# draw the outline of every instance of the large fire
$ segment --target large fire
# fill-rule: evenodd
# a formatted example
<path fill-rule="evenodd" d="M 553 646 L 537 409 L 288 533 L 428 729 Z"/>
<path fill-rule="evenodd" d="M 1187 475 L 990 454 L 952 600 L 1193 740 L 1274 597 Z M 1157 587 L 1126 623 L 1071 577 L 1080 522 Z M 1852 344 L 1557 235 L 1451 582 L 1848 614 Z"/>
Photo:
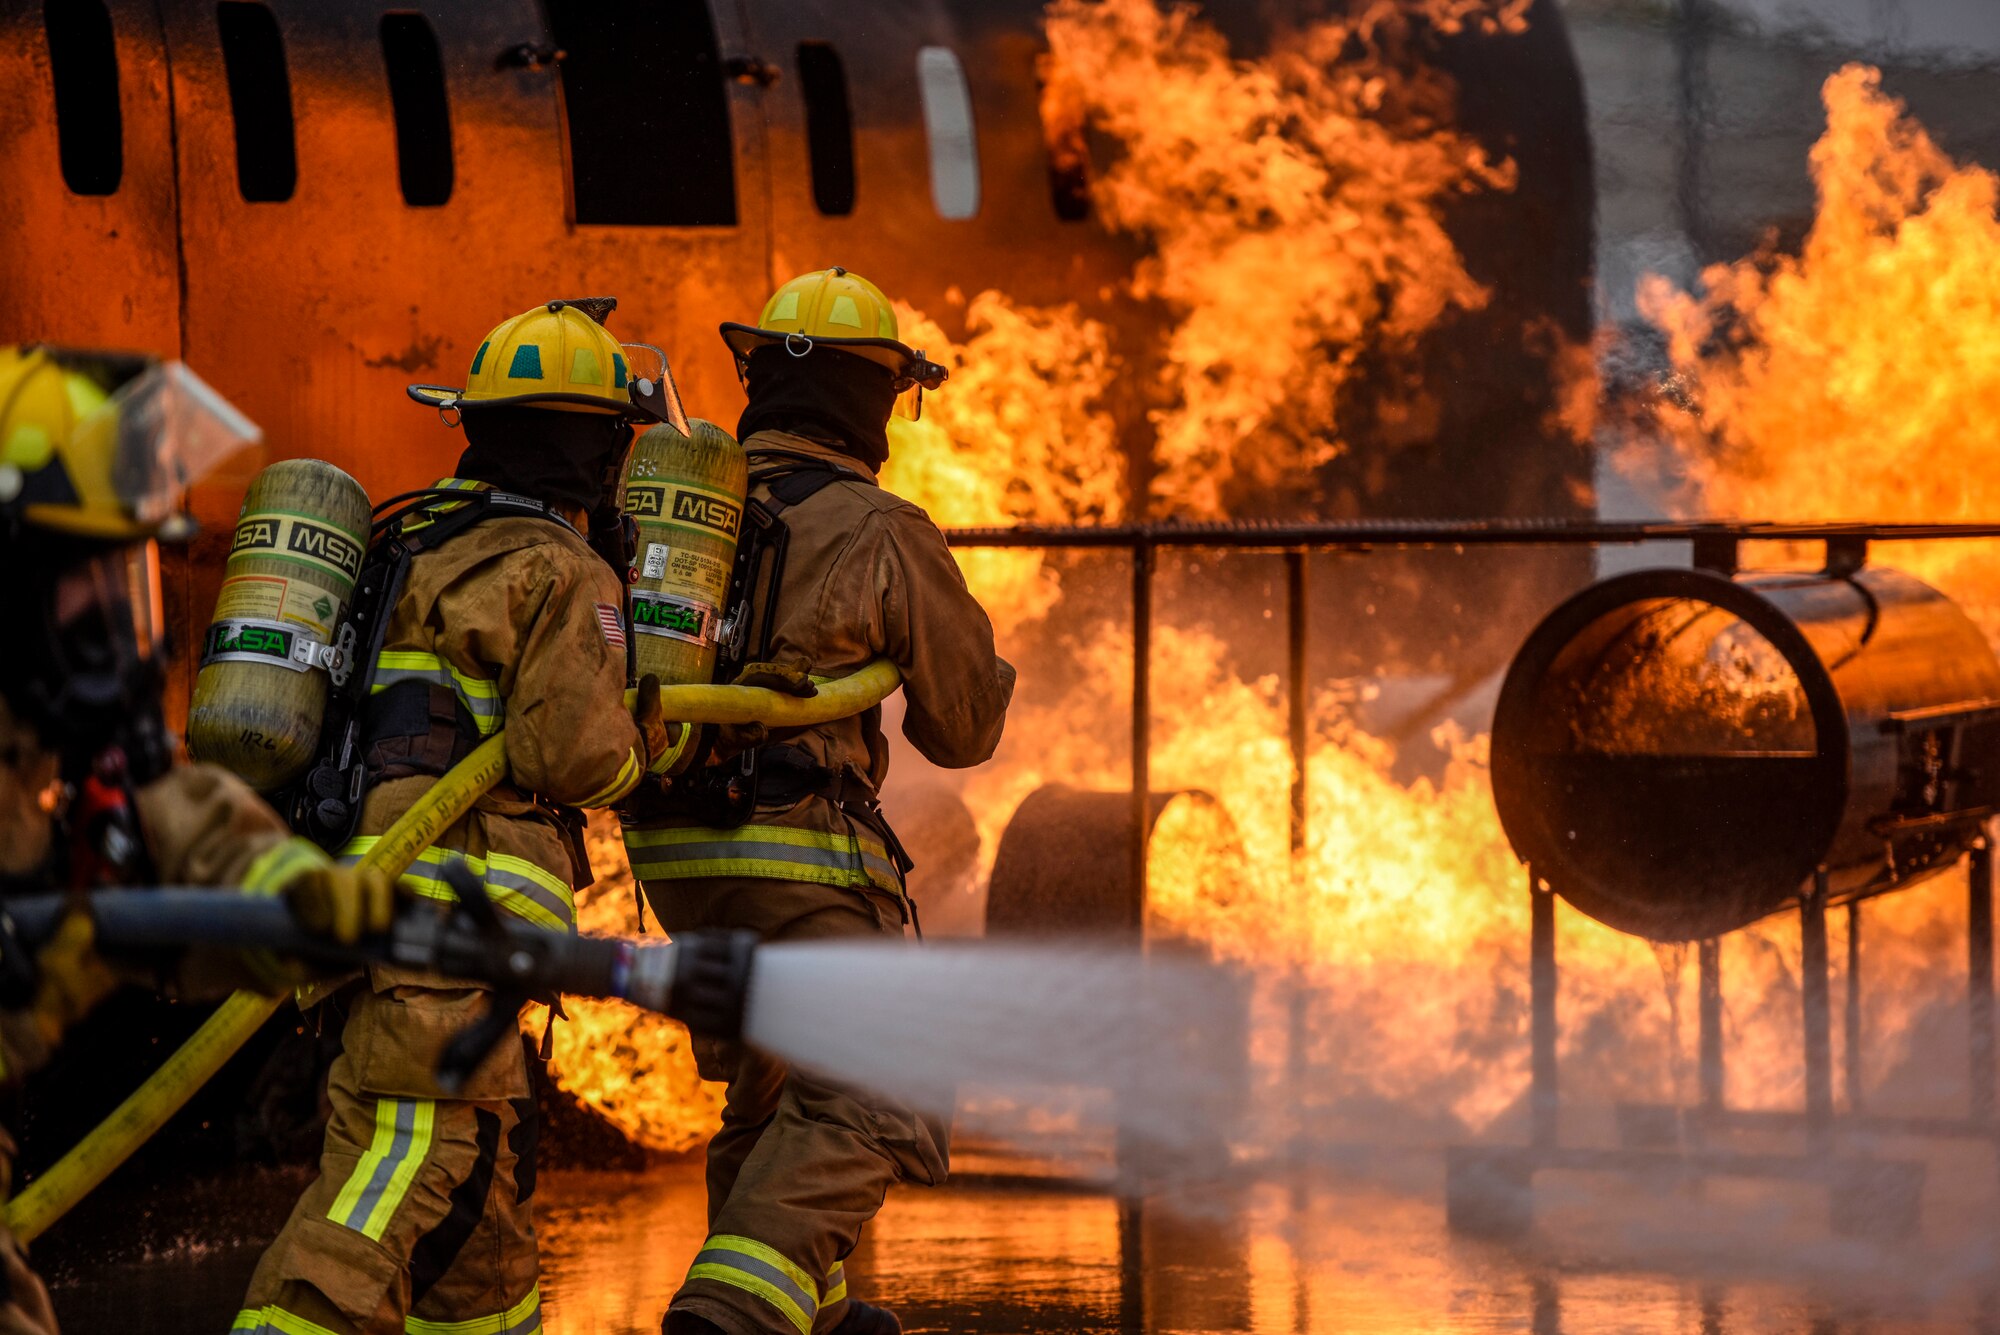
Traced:
<path fill-rule="evenodd" d="M 1091 186 L 1101 217 L 1150 243 L 1125 295 L 1162 311 L 1162 381 L 1148 387 L 1147 498 L 1135 508 L 1125 462 L 1131 432 L 1111 403 L 1127 363 L 1112 331 L 1069 308 L 1028 308 L 992 291 L 965 301 L 957 340 L 919 311 L 902 312 L 913 334 L 953 370 L 919 424 L 899 424 L 886 486 L 926 506 L 942 525 L 1117 521 L 1135 509 L 1215 517 L 1243 484 L 1303 495 L 1311 467 L 1340 449 L 1340 408 L 1353 358 L 1482 301 L 1438 219 L 1453 192 L 1510 189 L 1513 172 L 1450 129 L 1450 85 L 1440 76 L 1399 77 L 1385 61 L 1328 59 L 1392 39 L 1404 18 L 1517 25 L 1526 4 L 1451 0 L 1367 5 L 1360 16 L 1294 31 L 1257 63 L 1238 61 L 1194 12 L 1141 0 L 1053 0 L 1046 90 L 1055 118 L 1115 139 L 1122 154 Z M 1442 770 L 1411 780 L 1394 777 L 1397 747 L 1357 725 L 1370 683 L 1315 682 L 1307 775 L 1309 843 L 1295 858 L 1287 826 L 1291 769 L 1280 680 L 1232 666 L 1239 655 L 1213 626 L 1185 618 L 1154 628 L 1153 787 L 1203 790 L 1215 803 L 1170 809 L 1151 841 L 1153 923 L 1305 988 L 1320 1097 L 1355 1109 L 1386 1102 L 1422 1114 L 1402 1125 L 1479 1130 L 1519 1103 L 1527 1081 L 1526 893 L 1492 807 L 1483 737 L 1441 729 Z M 1645 307 L 1671 339 L 1676 397 L 1658 404 L 1659 438 L 1695 484 L 1686 501 L 1711 513 L 1958 519 L 2000 512 L 2000 486 L 1975 469 L 1936 467 L 1943 441 L 1963 459 L 2000 428 L 1996 305 L 1982 280 L 2000 249 L 1991 175 L 1951 164 L 1860 69 L 1828 80 L 1829 129 L 1812 156 L 1822 210 L 1800 256 L 1762 255 L 1708 272 L 1701 297 L 1648 283 Z M 1022 797 L 1048 781 L 1123 790 L 1130 780 L 1122 730 L 1133 642 L 1122 621 L 1052 616 L 1090 571 L 1024 552 L 972 552 L 960 560 L 1017 663 L 1057 649 L 1079 670 L 1019 700 L 1001 756 L 963 783 L 988 861 Z M 1582 1097 L 1666 1097 L 1681 1083 L 1694 1026 L 1689 952 L 1656 950 L 1563 910 L 1558 925 L 1569 1089 Z M 562 1085 L 644 1145 L 675 1151 L 697 1144 L 712 1122 L 716 1092 L 695 1082 L 679 1028 L 618 1006 L 572 1003 L 551 1066 Z M 1798 931 L 1781 919 L 1726 943 L 1732 1100 L 1749 1106 L 1798 1104 Z M 1963 893 L 1945 879 L 1870 909 L 1869 967 L 1895 984 L 1873 992 L 1868 1017 L 1877 1044 L 1901 1040 L 1950 984 L 1942 951 Z M 2000 624 L 1989 553 L 1897 555 Z M 586 900 L 584 925 L 628 928 L 629 882 L 621 867 Z"/>

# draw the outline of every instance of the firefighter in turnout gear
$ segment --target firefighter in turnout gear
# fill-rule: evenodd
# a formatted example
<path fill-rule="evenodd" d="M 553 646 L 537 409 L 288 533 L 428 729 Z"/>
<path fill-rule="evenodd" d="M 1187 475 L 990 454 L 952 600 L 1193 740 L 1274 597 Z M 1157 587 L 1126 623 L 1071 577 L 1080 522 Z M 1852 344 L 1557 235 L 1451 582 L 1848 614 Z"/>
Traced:
<path fill-rule="evenodd" d="M 477 743 L 503 726 L 510 775 L 420 857 L 401 884 L 421 896 L 452 897 L 444 873 L 455 864 L 476 874 L 497 907 L 544 928 L 574 929 L 574 890 L 591 881 L 577 808 L 609 806 L 675 756 L 657 708 L 626 709 L 627 652 L 623 581 L 592 543 L 636 420 L 684 420 L 658 350 L 622 345 L 601 324 L 612 301 L 551 302 L 500 324 L 477 348 L 464 389 L 412 386 L 411 395 L 466 431 L 456 473 L 413 501 L 387 532 L 415 545 L 373 669 L 363 727 L 368 788 L 346 856 L 355 858 Z M 522 1043 L 503 1041 L 459 1089 L 442 1089 L 433 1074 L 445 1043 L 484 1011 L 487 991 L 432 975 L 378 965 L 328 1004 L 345 1007 L 344 1048 L 329 1077 L 330 1115 L 319 1173 L 258 1267 L 233 1330 L 288 1335 L 539 1331 L 538 1263 L 530 1210 L 535 1181 L 535 1107 Z M 511 508 L 490 513 L 433 546 L 422 546 L 426 530 L 464 521 L 464 507 L 505 500 Z"/>
<path fill-rule="evenodd" d="M 1000 739 L 1015 673 L 995 652 L 993 632 L 930 517 L 877 485 L 896 405 L 942 383 L 944 371 L 901 342 L 890 302 L 868 281 L 837 268 L 807 274 L 778 288 L 756 325 L 724 324 L 721 332 L 737 358 L 749 399 L 737 431 L 749 456 L 752 512 L 775 517 L 787 535 L 760 577 L 739 564 L 744 666 L 722 668 L 731 680 L 804 694 L 877 658 L 891 659 L 904 676 L 904 735 L 931 762 L 965 768 L 989 759 Z M 708 1148 L 709 1235 L 664 1319 L 668 1335 L 886 1335 L 901 1328 L 891 1313 L 850 1298 L 843 1263 L 894 1181 L 938 1184 L 948 1171 L 945 1128 L 888 1101 L 803 1074 L 739 1044 L 695 1040 L 702 1076 L 729 1082 L 721 1127 Z M 768 941 L 903 935 L 911 913 L 903 890 L 907 862 L 876 800 L 889 760 L 878 709 L 778 738 L 756 725 L 722 730 L 698 767 L 681 776 L 662 802 L 627 805 L 625 844 L 648 900 L 669 933 L 708 928 L 753 929 Z"/>
<path fill-rule="evenodd" d="M 287 894 L 302 919 L 347 941 L 387 926 L 394 904 L 385 878 L 339 867 L 308 842 L 293 838 L 278 816 L 241 782 L 214 766 L 176 766 L 160 700 L 166 649 L 157 542 L 193 531 L 180 506 L 183 491 L 227 455 L 256 441 L 257 429 L 183 366 L 118 355 L 25 347 L 0 349 L 0 593 L 0 620 L 12 633 L 0 663 L 0 894 L 159 884 L 239 886 L 251 894 Z M 278 993 L 299 981 L 293 970 L 268 956 L 203 950 L 178 959 L 112 962 L 96 953 L 87 918 L 78 913 L 36 952 L 0 931 L 0 1080 L 16 1081 L 46 1061 L 68 1028 L 123 982 L 166 983 L 182 995 L 211 996 L 242 985 Z M 0 1332 L 49 1332 L 55 1328 L 46 1293 L 13 1238 L 0 1229 Z M 0 1132 L 0 1195 L 9 1185 L 12 1144 Z"/>

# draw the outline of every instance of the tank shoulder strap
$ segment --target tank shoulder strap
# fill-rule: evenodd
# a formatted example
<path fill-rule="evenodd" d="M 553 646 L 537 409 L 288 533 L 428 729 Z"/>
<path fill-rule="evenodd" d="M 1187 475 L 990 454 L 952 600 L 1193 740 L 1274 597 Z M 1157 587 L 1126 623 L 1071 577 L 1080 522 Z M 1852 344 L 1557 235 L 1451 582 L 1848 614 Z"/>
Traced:
<path fill-rule="evenodd" d="M 378 508 L 378 518 L 374 521 L 371 557 L 382 547 L 384 557 L 409 557 L 433 549 L 485 519 L 501 517 L 530 517 L 550 521 L 581 537 L 581 533 L 551 505 L 536 499 L 496 490 L 462 490 L 435 488 L 398 497 Z M 379 513 L 387 506 L 406 500 L 410 502 L 385 514 Z"/>
<path fill-rule="evenodd" d="M 836 463 L 813 456 L 774 451 L 760 454 L 760 458 L 775 461 L 752 469 L 749 480 L 752 486 L 763 484 L 768 488 L 769 499 L 756 502 L 773 521 L 786 510 L 801 503 L 827 486 L 839 481 L 850 481 L 869 486 L 877 485 L 864 474 Z"/>

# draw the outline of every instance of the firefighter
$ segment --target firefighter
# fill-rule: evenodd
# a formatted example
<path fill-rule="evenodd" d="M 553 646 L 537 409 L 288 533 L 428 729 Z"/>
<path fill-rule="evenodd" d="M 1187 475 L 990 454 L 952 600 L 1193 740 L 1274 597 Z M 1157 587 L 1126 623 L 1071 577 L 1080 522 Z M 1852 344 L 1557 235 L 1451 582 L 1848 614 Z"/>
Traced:
<path fill-rule="evenodd" d="M 876 478 L 889 453 L 888 424 L 897 406 L 942 383 L 945 371 L 899 340 L 897 319 L 885 295 L 860 276 L 835 268 L 797 277 L 775 291 L 757 325 L 722 325 L 749 397 L 737 431 L 749 457 L 751 497 L 789 530 L 776 577 L 754 587 L 745 625 L 771 627 L 734 680 L 811 696 L 814 676 L 841 677 L 882 656 L 894 661 L 904 677 L 904 736 L 933 763 L 965 768 L 989 759 L 999 741 L 1015 678 L 936 526 L 922 509 L 883 490 Z M 938 1184 L 948 1169 L 944 1127 L 908 1109 L 794 1070 L 738 1044 L 695 1040 L 702 1076 L 729 1082 L 721 1127 L 708 1148 L 709 1235 L 664 1319 L 668 1334 L 877 1335 L 901 1330 L 893 1314 L 849 1297 L 843 1264 L 893 1181 Z M 909 865 L 876 800 L 889 764 L 879 709 L 776 739 L 757 726 L 723 731 L 700 765 L 627 817 L 626 847 L 649 902 L 669 933 L 706 928 L 752 929 L 768 940 L 901 936 L 912 915 L 903 880 Z"/>
<path fill-rule="evenodd" d="M 22 894 L 111 885 L 198 884 L 289 896 L 300 918 L 346 942 L 389 925 L 392 889 L 381 875 L 341 867 L 299 838 L 243 783 L 212 765 L 177 766 L 160 704 L 166 648 L 158 544 L 193 532 L 179 505 L 182 492 L 223 457 L 256 441 L 256 428 L 178 364 L 33 346 L 0 349 L 0 581 L 0 620 L 11 636 L 0 662 L 0 892 Z M 15 1082 L 46 1061 L 67 1028 L 124 981 L 160 982 L 160 970 L 119 968 L 93 951 L 87 919 L 78 914 L 31 957 L 7 924 L 0 948 L 0 1075 Z M 270 957 L 213 954 L 176 961 L 164 981 L 182 995 L 214 995 L 238 985 L 285 991 L 298 977 Z M 13 1239 L 0 1228 L 0 1332 L 54 1331 L 47 1295 Z M 0 1196 L 8 1185 L 12 1146 L 0 1132 Z"/>
<path fill-rule="evenodd" d="M 602 323 L 612 301 L 550 302 L 500 324 L 477 348 L 464 389 L 412 386 L 411 396 L 465 429 L 466 447 L 455 469 L 400 527 L 410 542 L 481 499 L 527 498 L 541 513 L 496 512 L 411 558 L 374 670 L 365 731 L 370 783 L 347 856 L 359 855 L 454 762 L 503 725 L 510 776 L 423 854 L 403 883 L 419 893 L 450 898 L 443 876 L 455 864 L 477 875 L 496 906 L 546 928 L 573 929 L 575 889 L 591 881 L 577 808 L 610 805 L 674 756 L 654 688 L 635 714 L 626 710 L 627 649 L 622 578 L 586 538 L 640 418 L 681 416 L 663 360 L 643 378 Z M 379 965 L 348 991 L 342 1055 L 332 1068 L 321 1171 L 256 1269 L 235 1332 L 533 1331 L 539 1329 L 538 1261 L 529 1207 L 535 1183 L 535 1111 L 523 1044 L 503 1041 L 458 1089 L 441 1089 L 433 1074 L 444 1044 L 484 1012 L 487 993 L 431 975 Z"/>

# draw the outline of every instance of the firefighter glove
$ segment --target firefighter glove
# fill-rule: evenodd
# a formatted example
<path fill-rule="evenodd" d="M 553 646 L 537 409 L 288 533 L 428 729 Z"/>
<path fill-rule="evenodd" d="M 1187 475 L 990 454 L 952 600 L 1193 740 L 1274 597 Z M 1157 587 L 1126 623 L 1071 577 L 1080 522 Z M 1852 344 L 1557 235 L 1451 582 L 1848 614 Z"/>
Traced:
<path fill-rule="evenodd" d="M 330 937 L 341 945 L 352 945 L 365 935 L 387 932 L 393 922 L 395 893 L 393 880 L 379 869 L 356 865 L 326 864 L 306 869 L 286 884 L 283 892 L 295 916 L 309 930 Z"/>
<path fill-rule="evenodd" d="M 799 698 L 810 698 L 818 693 L 806 668 L 780 663 L 747 663 L 734 679 L 733 685 L 766 689 Z M 718 725 L 714 754 L 716 760 L 724 760 L 763 745 L 771 736 L 769 725 L 762 722 Z"/>
<path fill-rule="evenodd" d="M 695 760 L 696 749 L 688 744 L 696 730 L 687 725 L 666 720 L 660 696 L 660 680 L 656 674 L 648 674 L 641 678 L 634 693 L 633 716 L 641 734 L 647 760 L 647 772 L 652 776 L 673 775 L 683 772 Z"/>
<path fill-rule="evenodd" d="M 95 948 L 93 926 L 87 914 L 73 911 L 65 917 L 54 936 L 37 952 L 37 983 L 32 1012 L 38 1037 L 52 1050 L 63 1034 L 120 985 L 121 979 Z"/>

